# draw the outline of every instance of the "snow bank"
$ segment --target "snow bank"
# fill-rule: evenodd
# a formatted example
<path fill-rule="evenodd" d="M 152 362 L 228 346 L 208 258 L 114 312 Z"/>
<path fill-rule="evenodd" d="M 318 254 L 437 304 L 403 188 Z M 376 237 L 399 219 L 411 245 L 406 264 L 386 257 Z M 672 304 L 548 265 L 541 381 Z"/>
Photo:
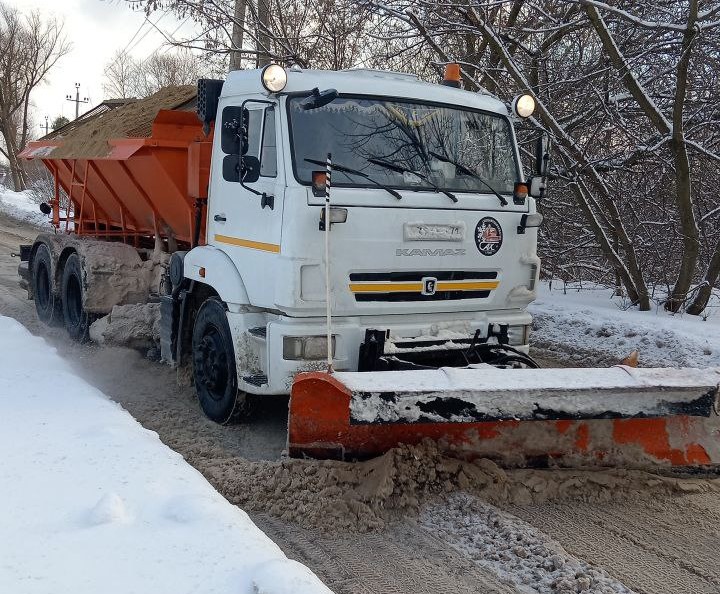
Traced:
<path fill-rule="evenodd" d="M 649 312 L 641 312 L 634 308 L 628 308 L 621 298 L 613 297 L 612 290 L 594 287 L 590 290 L 568 289 L 566 293 L 556 285 L 552 291 L 545 282 L 540 288 L 538 298 L 529 308 L 534 318 L 531 346 L 559 359 L 585 366 L 616 364 L 634 350 L 639 350 L 640 365 L 646 367 L 720 367 L 720 311 L 710 310 L 706 321 L 701 317 L 684 314 L 670 314 L 660 308 Z"/>
<path fill-rule="evenodd" d="M 32 190 L 26 190 L 22 192 L 16 192 L 0 186 L 0 213 L 4 214 L 14 219 L 25 222 L 38 227 L 48 227 L 50 223 L 49 217 L 41 213 L 39 209 L 39 205 L 34 196 Z"/>
<path fill-rule="evenodd" d="M 155 433 L 144 429 L 118 405 L 72 374 L 67 364 L 41 339 L 33 336 L 14 320 L 0 316 L 0 509 L 4 510 L 0 524 L 0 590 L 15 594 L 36 593 L 141 593 L 326 594 L 330 592 L 309 569 L 291 560 L 251 522 L 246 514 L 219 495 L 182 457 L 162 444 Z"/>

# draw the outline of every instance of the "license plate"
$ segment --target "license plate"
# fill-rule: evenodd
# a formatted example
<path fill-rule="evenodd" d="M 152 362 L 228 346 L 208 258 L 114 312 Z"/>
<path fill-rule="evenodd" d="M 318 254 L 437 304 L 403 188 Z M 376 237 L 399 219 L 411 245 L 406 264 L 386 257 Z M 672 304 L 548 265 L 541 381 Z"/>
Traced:
<path fill-rule="evenodd" d="M 465 236 L 465 224 L 462 222 L 448 224 L 404 223 L 404 237 L 405 241 L 447 241 L 460 242 L 464 240 Z"/>

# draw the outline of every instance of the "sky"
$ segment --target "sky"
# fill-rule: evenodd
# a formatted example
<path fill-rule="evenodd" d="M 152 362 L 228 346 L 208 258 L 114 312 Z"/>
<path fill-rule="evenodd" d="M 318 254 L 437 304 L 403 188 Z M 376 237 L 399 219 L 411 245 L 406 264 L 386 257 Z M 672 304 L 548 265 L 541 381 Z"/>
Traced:
<path fill-rule="evenodd" d="M 7 4 L 25 12 L 38 9 L 44 17 L 55 17 L 64 22 L 65 35 L 72 45 L 70 52 L 62 58 L 50 72 L 47 78 L 31 95 L 35 123 L 34 138 L 44 134 L 45 115 L 51 123 L 54 118 L 61 115 L 73 119 L 75 115 L 75 104 L 65 98 L 68 94 L 75 98 L 75 84 L 80 83 L 80 98 L 88 97 L 89 103 L 80 105 L 80 114 L 104 100 L 102 86 L 105 69 L 117 50 L 125 49 L 136 58 L 144 58 L 156 51 L 161 52 L 168 51 L 165 39 L 161 33 L 147 22 L 144 12 L 131 9 L 125 0 L 3 0 Z M 181 35 L 191 26 L 188 22 L 180 20 L 170 13 L 156 12 L 148 18 L 167 34 Z"/>

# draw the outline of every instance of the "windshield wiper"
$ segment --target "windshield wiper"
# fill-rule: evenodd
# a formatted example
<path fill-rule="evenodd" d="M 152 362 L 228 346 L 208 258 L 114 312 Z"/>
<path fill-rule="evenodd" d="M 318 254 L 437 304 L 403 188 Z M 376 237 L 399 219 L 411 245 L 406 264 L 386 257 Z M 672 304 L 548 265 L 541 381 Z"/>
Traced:
<path fill-rule="evenodd" d="M 507 200 L 486 181 L 480 176 L 468 168 L 446 156 L 443 156 L 435 152 L 430 151 L 431 156 L 439 160 L 453 165 L 462 173 L 472 177 L 479 181 L 498 197 L 502 206 L 507 206 L 508 204 Z"/>
<path fill-rule="evenodd" d="M 441 192 L 448 196 L 454 203 L 458 202 L 457 197 L 452 193 L 446 190 L 440 189 L 437 185 L 433 183 L 429 177 L 405 167 L 383 160 L 374 158 L 369 158 L 368 161 L 379 166 L 386 168 L 399 173 L 410 173 L 425 181 L 437 192 Z"/>
<path fill-rule="evenodd" d="M 332 163 L 332 169 L 345 173 L 359 176 L 369 181 L 376 186 L 386 191 L 396 198 L 402 200 L 402 196 L 399 192 L 380 183 L 367 174 L 361 171 L 333 162 Z M 317 165 L 326 166 L 326 161 L 324 161 L 313 159 L 305 158 L 304 161 Z"/>

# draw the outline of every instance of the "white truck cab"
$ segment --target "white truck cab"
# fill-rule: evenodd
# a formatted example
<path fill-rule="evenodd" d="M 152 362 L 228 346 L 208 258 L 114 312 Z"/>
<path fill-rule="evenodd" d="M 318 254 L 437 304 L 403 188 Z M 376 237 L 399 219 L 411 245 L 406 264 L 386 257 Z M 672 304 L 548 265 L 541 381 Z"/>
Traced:
<path fill-rule="evenodd" d="M 531 318 L 525 308 L 534 298 L 540 263 L 536 254 L 537 228 L 541 219 L 524 182 L 516 140 L 507 105 L 493 97 L 420 81 L 412 75 L 368 70 L 329 71 L 271 68 L 231 72 L 221 86 L 215 110 L 212 91 L 200 99 L 201 116 L 215 121 L 207 209 L 206 243 L 187 252 L 181 265 L 185 280 L 208 288 L 209 303 L 200 307 L 193 321 L 193 360 L 201 403 L 211 418 L 222 421 L 243 407 L 228 404 L 228 390 L 248 394 L 287 394 L 297 372 L 327 368 L 326 297 L 329 288 L 333 369 L 352 371 L 482 363 L 466 359 L 468 345 L 502 343 L 519 357 L 527 352 Z M 330 262 L 325 260 L 324 212 L 329 154 L 331 158 Z M 330 283 L 326 288 L 325 274 L 328 264 Z"/>

